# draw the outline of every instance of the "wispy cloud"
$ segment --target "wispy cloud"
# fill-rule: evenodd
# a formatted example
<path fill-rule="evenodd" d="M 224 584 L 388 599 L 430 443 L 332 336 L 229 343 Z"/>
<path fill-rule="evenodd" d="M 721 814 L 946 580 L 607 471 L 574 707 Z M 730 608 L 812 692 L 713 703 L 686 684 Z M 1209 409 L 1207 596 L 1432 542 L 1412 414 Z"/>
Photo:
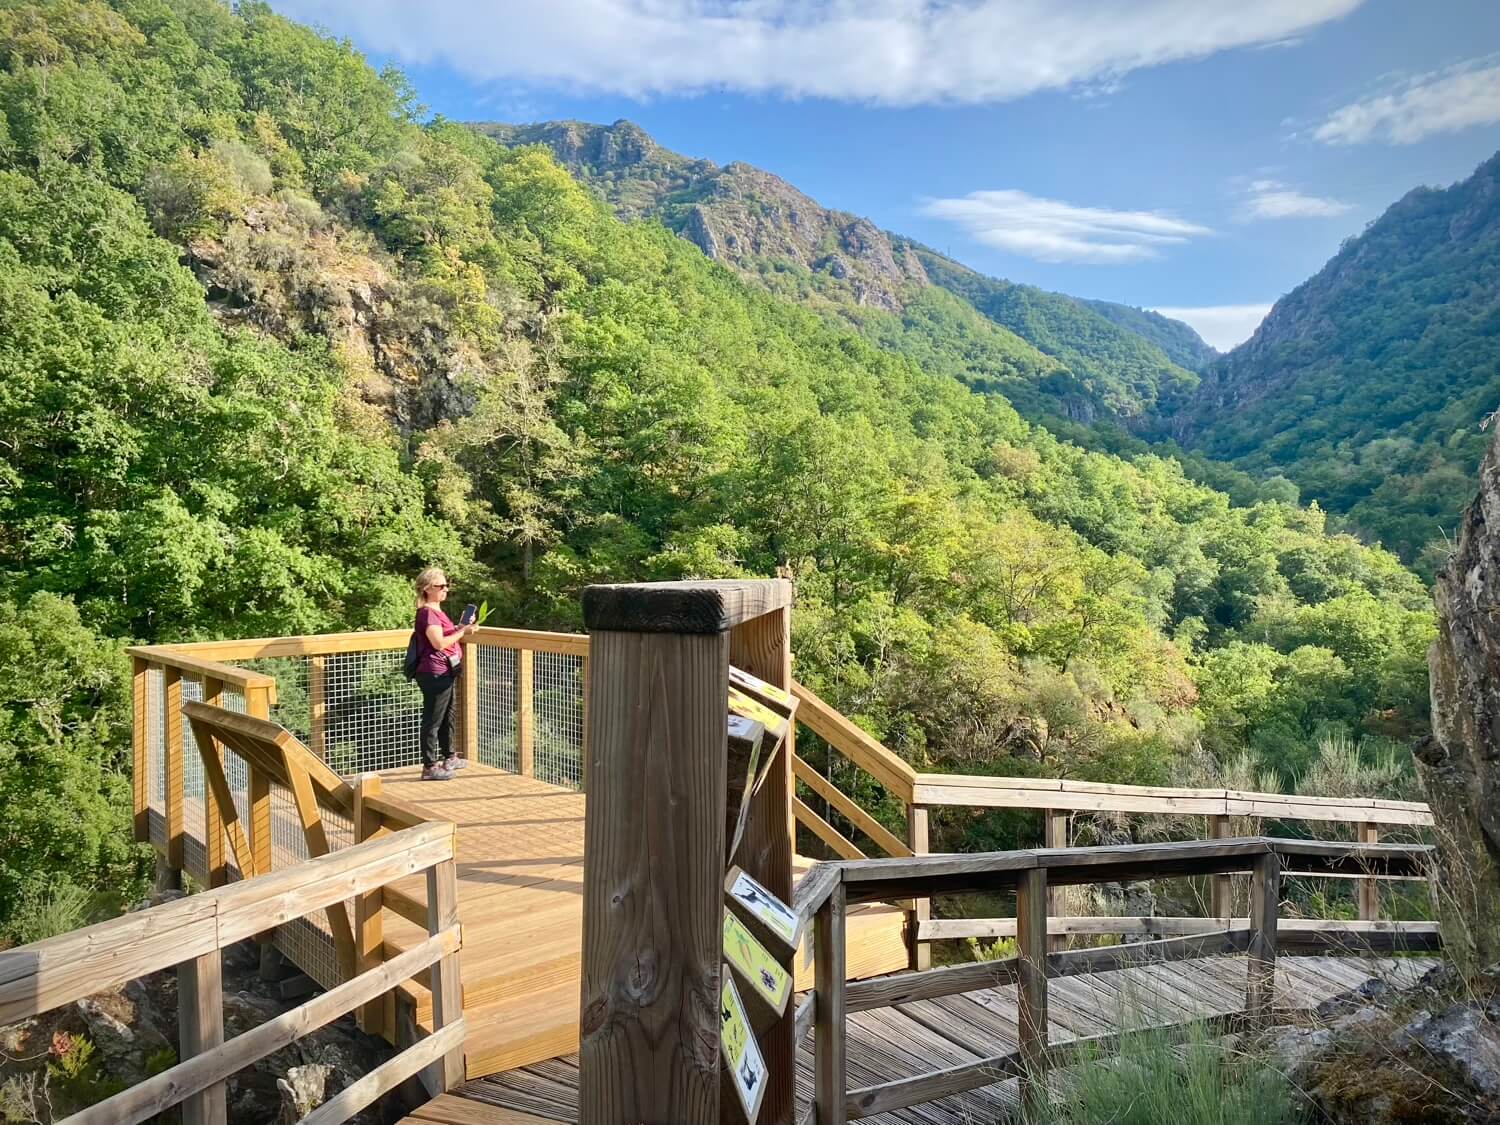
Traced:
<path fill-rule="evenodd" d="M 1156 211 L 1127 211 L 1081 206 L 1034 196 L 1019 190 L 976 191 L 960 198 L 926 200 L 923 213 L 957 224 L 983 244 L 1045 262 L 1074 262 L 1100 264 L 1126 263 L 1159 256 L 1161 247 L 1212 233 L 1208 228 Z"/>
<path fill-rule="evenodd" d="M 1138 0 L 1106 5 L 1097 0 L 548 0 L 538 3 L 490 0 L 274 0 L 278 8 L 409 63 L 443 63 L 476 80 L 501 80 L 640 97 L 722 90 L 905 105 L 948 102 L 986 103 L 1083 85 L 1105 89 L 1128 72 L 1224 51 L 1290 41 L 1357 8 L 1363 0 Z"/>
<path fill-rule="evenodd" d="M 1261 304 L 1191 307 L 1158 307 L 1152 310 L 1164 316 L 1183 321 L 1193 327 L 1208 344 L 1222 351 L 1226 351 L 1249 338 L 1273 306 L 1266 303 Z"/>
<path fill-rule="evenodd" d="M 1500 56 L 1490 55 L 1452 67 L 1405 79 L 1381 94 L 1346 105 L 1331 114 L 1311 132 L 1313 137 L 1328 144 L 1357 144 L 1381 141 L 1396 144 L 1410 144 L 1435 134 L 1453 132 L 1474 126 L 1500 122 Z"/>
<path fill-rule="evenodd" d="M 1307 195 L 1280 181 L 1269 179 L 1251 181 L 1245 192 L 1241 215 L 1245 220 L 1326 217 L 1337 216 L 1353 209 L 1353 205 L 1336 199 Z"/>

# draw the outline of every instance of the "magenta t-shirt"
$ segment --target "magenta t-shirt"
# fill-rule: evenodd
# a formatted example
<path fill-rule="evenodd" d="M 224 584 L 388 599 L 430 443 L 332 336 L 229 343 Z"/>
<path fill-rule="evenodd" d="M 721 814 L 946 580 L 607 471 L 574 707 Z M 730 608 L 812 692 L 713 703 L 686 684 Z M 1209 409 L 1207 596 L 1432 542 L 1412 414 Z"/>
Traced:
<path fill-rule="evenodd" d="M 419 608 L 416 615 L 415 628 L 418 635 L 421 654 L 418 664 L 418 673 L 426 675 L 445 675 L 451 670 L 445 654 L 461 658 L 461 645 L 457 643 L 442 651 L 431 648 L 426 633 L 428 626 L 438 624 L 445 635 L 455 630 L 454 624 L 440 608 L 429 606 Z"/>

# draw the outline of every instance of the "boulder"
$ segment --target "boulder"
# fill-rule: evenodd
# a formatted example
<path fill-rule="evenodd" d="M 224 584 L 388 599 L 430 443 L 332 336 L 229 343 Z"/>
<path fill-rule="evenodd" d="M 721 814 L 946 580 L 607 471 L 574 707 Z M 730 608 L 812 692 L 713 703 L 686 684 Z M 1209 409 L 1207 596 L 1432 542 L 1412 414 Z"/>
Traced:
<path fill-rule="evenodd" d="M 323 1064 L 310 1063 L 289 1068 L 284 1076 L 277 1080 L 277 1087 L 282 1099 L 277 1121 L 279 1125 L 293 1125 L 324 1103 L 332 1068 Z"/>
<path fill-rule="evenodd" d="M 1481 467 L 1478 497 L 1464 510 L 1456 549 L 1438 574 L 1433 594 L 1438 614 L 1438 638 L 1429 652 L 1433 733 L 1415 748 L 1417 770 L 1433 813 L 1439 851 L 1437 877 L 1445 953 L 1467 972 L 1500 960 L 1500 756 L 1494 752 L 1500 741 L 1500 631 L 1500 453 L 1493 441 Z"/>

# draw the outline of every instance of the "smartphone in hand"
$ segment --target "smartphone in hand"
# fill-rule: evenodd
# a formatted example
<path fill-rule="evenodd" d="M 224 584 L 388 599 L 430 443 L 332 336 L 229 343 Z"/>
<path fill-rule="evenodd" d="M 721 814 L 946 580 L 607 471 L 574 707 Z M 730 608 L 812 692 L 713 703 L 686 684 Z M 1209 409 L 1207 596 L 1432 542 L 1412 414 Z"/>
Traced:
<path fill-rule="evenodd" d="M 460 626 L 466 626 L 472 624 L 476 621 L 478 612 L 477 606 L 470 604 L 465 606 L 461 614 L 459 622 Z"/>

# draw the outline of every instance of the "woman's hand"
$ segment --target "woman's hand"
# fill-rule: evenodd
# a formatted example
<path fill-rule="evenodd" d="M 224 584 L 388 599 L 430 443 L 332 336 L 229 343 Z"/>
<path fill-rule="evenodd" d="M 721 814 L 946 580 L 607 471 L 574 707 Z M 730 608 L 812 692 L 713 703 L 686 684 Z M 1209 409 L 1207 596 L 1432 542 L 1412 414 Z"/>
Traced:
<path fill-rule="evenodd" d="M 463 627 L 463 635 L 471 635 L 475 633 L 479 627 L 477 623 L 471 623 Z"/>

